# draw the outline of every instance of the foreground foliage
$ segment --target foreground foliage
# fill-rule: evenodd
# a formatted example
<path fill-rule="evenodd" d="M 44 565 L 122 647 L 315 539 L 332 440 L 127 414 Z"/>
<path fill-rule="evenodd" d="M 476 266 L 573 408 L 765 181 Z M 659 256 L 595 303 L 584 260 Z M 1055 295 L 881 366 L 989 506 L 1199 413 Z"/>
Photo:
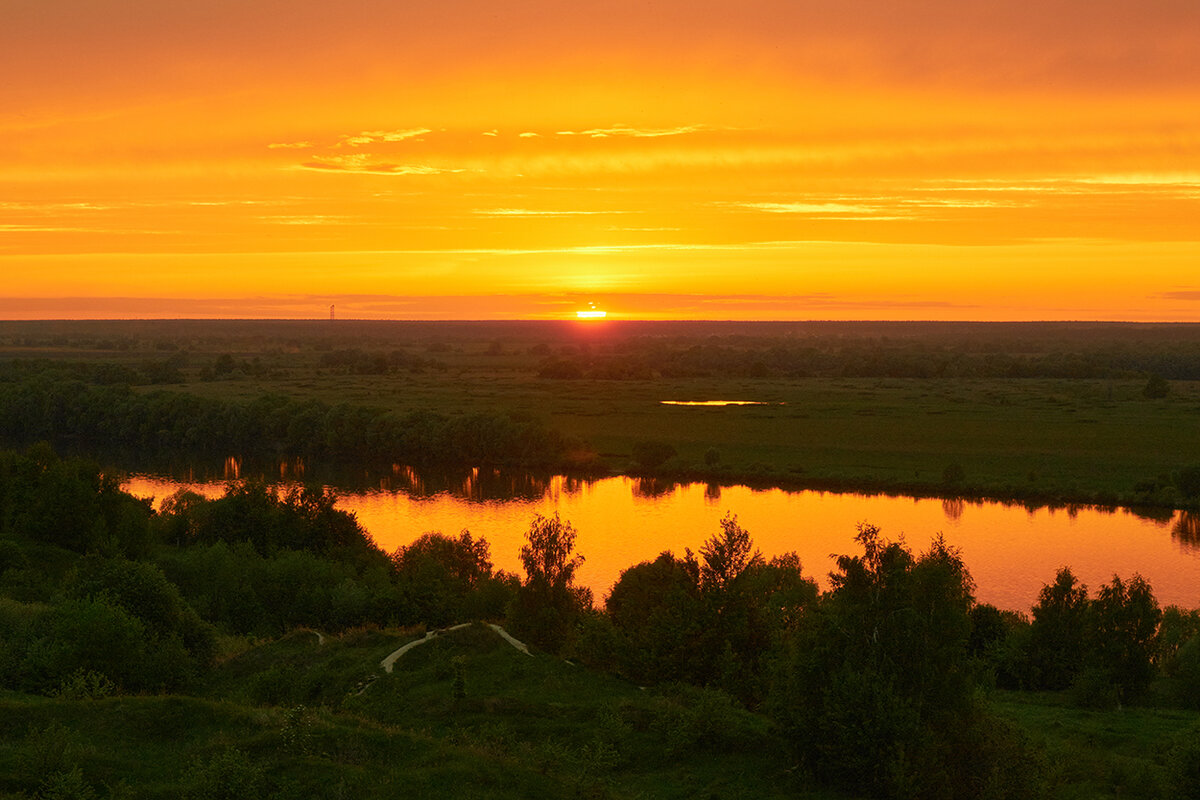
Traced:
<path fill-rule="evenodd" d="M 401 783 L 415 791 L 480 796 L 818 796 L 824 791 L 879 797 L 998 798 L 1097 796 L 1185 797 L 1198 788 L 1195 697 L 1200 697 L 1200 613 L 1159 606 L 1141 577 L 1115 578 L 1092 595 L 1065 568 L 1041 593 L 1031 619 L 974 602 L 972 581 L 955 549 L 940 538 L 919 555 L 867 524 L 859 529 L 860 553 L 839 556 L 829 590 L 821 594 L 793 554 L 765 561 L 733 514 L 694 553 L 666 554 L 627 569 L 599 609 L 575 583 L 575 530 L 560 518 L 534 517 L 521 552 L 524 577 L 494 571 L 487 542 L 463 531 L 456 538 L 429 532 L 391 554 L 383 554 L 327 490 L 277 491 L 257 483 L 235 484 L 218 500 L 175 494 L 158 510 L 124 494 L 93 465 L 38 447 L 0 457 L 0 797 L 56 797 L 383 796 Z M 530 657 L 481 624 L 426 639 L 433 628 L 472 619 L 501 623 L 536 646 Z M 387 654 L 415 642 L 389 675 L 379 668 Z M 991 697 L 994 685 L 1026 690 Z"/>

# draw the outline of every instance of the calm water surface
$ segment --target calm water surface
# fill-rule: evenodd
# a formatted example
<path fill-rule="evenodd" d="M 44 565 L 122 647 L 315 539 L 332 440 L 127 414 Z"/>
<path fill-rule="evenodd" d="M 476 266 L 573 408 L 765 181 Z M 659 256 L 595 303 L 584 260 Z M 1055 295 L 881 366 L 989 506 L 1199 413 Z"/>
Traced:
<path fill-rule="evenodd" d="M 1067 566 L 1093 590 L 1116 574 L 1126 578 L 1138 572 L 1150 581 L 1160 603 L 1200 608 L 1200 518 L 1180 511 L 1152 519 L 1123 510 L 1111 511 L 1088 507 L 1026 510 L 1025 506 L 950 500 L 755 489 L 698 484 L 668 485 L 624 477 L 585 481 L 559 477 L 519 481 L 503 491 L 484 491 L 477 471 L 451 489 L 430 489 L 410 470 L 400 482 L 386 481 L 384 489 L 339 491 L 338 507 L 354 513 L 379 546 L 389 552 L 430 530 L 453 535 L 464 529 L 489 541 L 494 566 L 520 574 L 518 554 L 532 516 L 558 514 L 577 529 L 576 551 L 586 559 L 577 576 L 601 600 L 624 569 L 668 550 L 681 555 L 686 547 L 696 551 L 719 530 L 719 521 L 728 511 L 736 515 L 766 557 L 793 550 L 800 555 L 805 572 L 827 587 L 834 554 L 860 552 L 853 538 L 860 521 L 878 525 L 888 539 L 902 539 L 915 550 L 924 550 L 938 531 L 960 550 L 977 584 L 976 598 L 1010 609 L 1027 611 L 1060 567 Z M 225 481 L 184 481 L 162 476 L 133 474 L 122 486 L 133 494 L 161 499 L 183 487 L 213 497 L 223 494 Z"/>

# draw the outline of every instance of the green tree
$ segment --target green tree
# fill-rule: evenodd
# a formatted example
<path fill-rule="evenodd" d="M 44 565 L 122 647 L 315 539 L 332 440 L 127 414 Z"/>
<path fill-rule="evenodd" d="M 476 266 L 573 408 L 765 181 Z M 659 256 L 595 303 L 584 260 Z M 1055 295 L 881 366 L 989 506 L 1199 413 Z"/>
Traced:
<path fill-rule="evenodd" d="M 1054 583 L 1042 587 L 1037 604 L 1032 609 L 1033 619 L 1030 630 L 1029 658 L 1030 678 L 1034 686 L 1047 689 L 1065 689 L 1071 684 L 1083 665 L 1085 653 L 1088 606 L 1087 587 L 1077 581 L 1069 568 L 1064 567 L 1057 573 Z"/>
<path fill-rule="evenodd" d="M 539 514 L 535 516 L 526 534 L 527 541 L 519 553 L 526 576 L 514 599 L 509 616 L 513 628 L 536 644 L 550 651 L 558 651 L 568 642 L 574 624 L 581 613 L 593 604 L 590 589 L 574 585 L 575 572 L 583 562 L 583 556 L 573 553 L 576 533 L 571 523 L 559 519 L 558 514 L 549 519 Z"/>
<path fill-rule="evenodd" d="M 189 672 L 202 670 L 211 665 L 216 653 L 216 638 L 213 630 L 182 597 L 177 587 L 169 581 L 158 567 L 144 562 L 135 562 L 120 558 L 108 559 L 92 555 L 82 558 L 67 579 L 65 588 L 68 596 L 76 599 L 105 600 L 119 607 L 144 624 L 151 646 L 166 650 L 175 649 L 177 643 L 191 663 L 185 667 Z"/>
<path fill-rule="evenodd" d="M 717 590 L 724 589 L 730 586 L 734 580 L 748 568 L 762 563 L 761 553 L 754 548 L 749 533 L 737 523 L 737 517 L 730 512 L 720 521 L 721 533 L 707 540 L 700 552 L 703 560 L 700 573 L 701 581 L 705 587 Z"/>
<path fill-rule="evenodd" d="M 644 562 L 624 570 L 606 599 L 605 610 L 619 634 L 618 668 L 625 676 L 641 684 L 653 684 L 676 681 L 701 682 L 700 662 L 702 655 L 699 644 L 706 622 L 701 599 L 699 563 L 688 550 L 683 558 L 676 558 L 671 552 L 663 552 L 653 561 Z"/>
<path fill-rule="evenodd" d="M 1136 575 L 1126 583 L 1114 574 L 1112 581 L 1100 588 L 1090 607 L 1088 660 L 1093 667 L 1102 671 L 1117 688 L 1122 699 L 1134 698 L 1144 693 L 1154 676 L 1154 661 L 1157 648 L 1157 633 L 1162 614 L 1150 586 L 1140 575 Z"/>
<path fill-rule="evenodd" d="M 426 533 L 410 544 L 397 549 L 391 557 L 393 573 L 406 600 L 405 605 L 419 620 L 438 627 L 463 619 L 466 614 L 470 598 L 493 574 L 487 541 L 475 538 L 465 529 L 456 539 L 436 532 Z"/>
<path fill-rule="evenodd" d="M 863 548 L 863 555 L 838 557 L 829 592 L 799 622 L 771 692 L 770 708 L 810 769 L 822 777 L 850 791 L 889 797 L 927 796 L 970 796 L 995 764 L 983 751 L 962 753 L 957 742 L 979 737 L 992 724 L 974 704 L 972 663 L 968 652 L 973 583 L 958 552 L 939 537 L 917 558 L 903 544 L 884 541 L 876 527 L 863 524 L 856 538 Z"/>

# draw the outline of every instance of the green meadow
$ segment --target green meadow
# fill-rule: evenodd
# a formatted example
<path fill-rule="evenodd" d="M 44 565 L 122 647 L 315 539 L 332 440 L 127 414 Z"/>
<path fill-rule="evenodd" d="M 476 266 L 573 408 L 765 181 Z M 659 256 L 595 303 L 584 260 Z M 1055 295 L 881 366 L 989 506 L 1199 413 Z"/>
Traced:
<path fill-rule="evenodd" d="M 209 797 L 339 798 L 432 797 L 752 798 L 837 797 L 805 786 L 783 747 L 769 735 L 766 718 L 740 709 L 721 693 L 681 686 L 647 690 L 548 655 L 521 654 L 483 625 L 444 635 L 403 655 L 389 676 L 378 662 L 396 647 L 420 637 L 423 631 L 353 631 L 319 642 L 306 630 L 246 649 L 222 662 L 194 694 L 73 700 L 0 693 L 0 797 L 89 796 L 51 793 L 77 772 L 76 786 L 99 787 L 99 796 L 148 798 Z"/>
<path fill-rule="evenodd" d="M 249 398 L 266 391 L 302 398 L 387 406 L 402 411 L 432 408 L 459 414 L 492 409 L 517 413 L 532 409 L 555 428 L 586 443 L 613 470 L 638 469 L 631 456 L 636 442 L 655 440 L 672 445 L 679 454 L 659 468 L 727 480 L 747 479 L 791 485 L 838 483 L 869 488 L 908 487 L 928 492 L 965 490 L 999 494 L 1132 498 L 1140 482 L 1168 479 L 1174 470 L 1200 462 L 1200 383 L 1176 382 L 1169 397 L 1150 401 L 1141 395 L 1145 380 L 983 379 L 663 379 L 648 381 L 546 381 L 522 371 L 478 368 L 415 376 L 381 377 L 318 375 L 300 379 L 265 379 L 191 384 L 186 390 L 210 396 Z M 773 405 L 706 407 L 662 405 L 663 400 L 719 400 L 759 400 Z M 960 464 L 964 475 L 957 485 L 946 486 L 945 469 Z M 720 459 L 714 465 L 704 460 L 711 448 Z"/>
<path fill-rule="evenodd" d="M 741 709 L 719 692 L 678 685 L 646 689 L 546 654 L 522 655 L 482 625 L 443 635 L 403 655 L 389 676 L 378 669 L 381 657 L 423 634 L 421 630 L 354 630 L 324 640 L 303 629 L 265 643 L 225 642 L 235 649 L 192 694 L 74 699 L 0 693 L 0 797 L 214 798 L 218 797 L 331 798 L 437 797 L 490 798 L 848 798 L 816 786 L 773 735 L 767 717 Z M 987 702 L 1036 748 L 1044 798 L 1170 798 L 1181 746 L 1195 736 L 1200 713 L 1148 707 L 1101 711 L 1073 708 L 1054 693 L 997 692 Z"/>
<path fill-rule="evenodd" d="M 0 323 L 0 365 L 7 365 L 10 381 L 18 370 L 104 368 L 110 382 L 125 378 L 139 392 L 176 392 L 243 405 L 266 394 L 403 413 L 429 411 L 455 418 L 478 413 L 529 417 L 574 440 L 573 459 L 593 469 L 715 481 L 1063 501 L 1186 506 L 1198 500 L 1176 486 L 1177 472 L 1200 464 L 1200 326 L 1184 325 L 785 323 L 610 323 L 591 327 L 574 323 L 162 322 Z M 635 444 L 661 441 L 673 456 L 651 461 L 635 458 Z M 747 400 L 769 405 L 700 407 L 662 405 L 662 401 Z M 1165 381 L 1165 395 L 1147 396 L 1147 382 L 1156 375 Z"/>

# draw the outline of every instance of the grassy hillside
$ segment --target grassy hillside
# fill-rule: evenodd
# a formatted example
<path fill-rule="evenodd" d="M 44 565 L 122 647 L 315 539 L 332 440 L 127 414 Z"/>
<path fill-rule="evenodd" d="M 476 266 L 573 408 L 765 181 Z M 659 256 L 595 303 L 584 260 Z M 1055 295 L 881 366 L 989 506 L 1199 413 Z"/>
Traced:
<path fill-rule="evenodd" d="M 804 789 L 761 717 L 736 709 L 724 695 L 691 688 L 649 691 L 550 656 L 522 654 L 484 626 L 445 634 L 405 654 L 388 676 L 378 666 L 384 655 L 422 633 L 357 631 L 319 641 L 315 633 L 301 632 L 241 652 L 218 667 L 194 696 L 118 697 L 90 700 L 50 699 L 9 693 L 0 696 L 0 797 L 28 797 L 71 775 L 99 797 L 163 798 L 240 796 L 216 791 L 222 787 L 251 787 L 262 797 L 438 797 L 753 798 L 834 796 Z"/>
<path fill-rule="evenodd" d="M 52 699 L 9 693 L 0 695 L 0 797 L 96 797 L 151 798 L 256 796 L 282 798 L 460 797 L 465 798 L 831 798 L 843 796 L 814 788 L 799 772 L 762 717 L 740 709 L 721 693 L 684 686 L 647 690 L 551 656 L 522 654 L 482 625 L 442 635 L 406 653 L 386 676 L 378 662 L 396 647 L 422 637 L 422 631 L 354 631 L 335 638 L 302 631 L 245 650 L 221 664 L 194 696 L 113 697 L 89 700 Z M 1015 724 L 1038 751 L 1046 798 L 1171 798 L 1177 744 L 1195 739 L 1200 713 L 1148 708 L 1096 711 L 1073 708 L 1055 694 L 1002 692 L 988 700 L 1000 716 Z"/>

